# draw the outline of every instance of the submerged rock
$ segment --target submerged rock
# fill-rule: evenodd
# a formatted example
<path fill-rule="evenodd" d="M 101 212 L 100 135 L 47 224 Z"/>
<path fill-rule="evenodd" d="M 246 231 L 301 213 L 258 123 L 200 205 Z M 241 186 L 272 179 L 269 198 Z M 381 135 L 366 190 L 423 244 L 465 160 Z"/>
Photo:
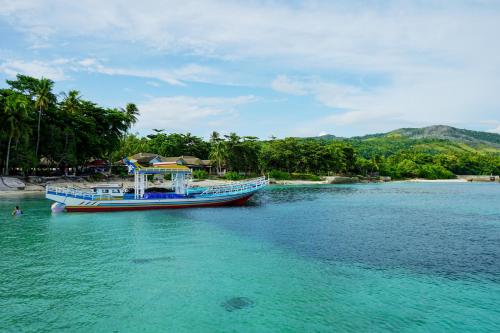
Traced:
<path fill-rule="evenodd" d="M 233 297 L 222 303 L 221 306 L 225 308 L 227 312 L 231 312 L 237 310 L 243 309 L 248 307 L 252 307 L 255 303 L 250 299 L 246 297 Z"/>
<path fill-rule="evenodd" d="M 131 262 L 137 264 L 141 264 L 150 263 L 156 261 L 169 261 L 173 260 L 173 257 L 154 257 L 152 258 L 136 258 L 131 260 Z"/>

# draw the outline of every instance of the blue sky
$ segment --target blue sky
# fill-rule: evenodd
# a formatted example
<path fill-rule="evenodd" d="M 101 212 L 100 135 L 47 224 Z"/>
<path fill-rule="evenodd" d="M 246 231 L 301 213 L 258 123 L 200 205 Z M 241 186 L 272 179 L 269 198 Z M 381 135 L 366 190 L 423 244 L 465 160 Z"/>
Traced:
<path fill-rule="evenodd" d="M 131 101 L 139 106 L 141 117 L 134 130 L 145 135 L 155 128 L 206 136 L 213 130 L 261 137 L 308 136 L 328 133 L 343 136 L 360 135 L 399 128 L 444 124 L 464 128 L 500 132 L 500 2 L 496 1 L 229 1 L 101 1 L 95 0 L 65 1 L 43 0 L 10 1 L 0 0 L 0 86 L 18 73 L 54 79 L 57 93 L 77 88 L 84 97 L 110 107 L 120 107 Z"/>

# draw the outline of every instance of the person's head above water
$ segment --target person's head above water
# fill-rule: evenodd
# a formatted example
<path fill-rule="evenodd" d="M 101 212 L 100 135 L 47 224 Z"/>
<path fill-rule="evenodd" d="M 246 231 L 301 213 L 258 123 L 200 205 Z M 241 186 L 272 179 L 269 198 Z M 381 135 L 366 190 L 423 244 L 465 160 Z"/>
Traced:
<path fill-rule="evenodd" d="M 15 208 L 12 213 L 12 215 L 21 215 L 22 213 L 22 212 L 19 207 L 20 206 L 15 206 Z"/>

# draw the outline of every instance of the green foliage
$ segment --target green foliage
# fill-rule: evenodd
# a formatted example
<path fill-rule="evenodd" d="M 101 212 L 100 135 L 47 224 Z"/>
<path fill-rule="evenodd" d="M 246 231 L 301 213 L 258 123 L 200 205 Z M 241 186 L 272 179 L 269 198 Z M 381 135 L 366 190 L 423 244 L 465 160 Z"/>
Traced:
<path fill-rule="evenodd" d="M 418 175 L 420 178 L 433 179 L 450 179 L 455 178 L 455 175 L 450 171 L 446 169 L 442 166 L 440 165 L 424 164 L 419 167 L 419 171 Z"/>
<path fill-rule="evenodd" d="M 239 174 L 239 173 L 233 171 L 227 172 L 226 172 L 223 179 L 230 180 L 234 181 L 243 179 L 244 177 Z"/>
<path fill-rule="evenodd" d="M 125 111 L 101 107 L 92 102 L 81 99 L 77 91 L 71 91 L 58 101 L 52 90 L 53 82 L 46 79 L 37 79 L 19 74 L 15 80 L 8 80 L 9 89 L 0 89 L 0 109 L 2 120 L 8 120 L 0 122 L 0 167 L 6 173 L 11 173 L 18 170 L 25 174 L 34 173 L 41 160 L 61 169 L 68 167 L 78 167 L 84 165 L 91 159 L 109 159 L 120 147 L 122 139 L 133 122 L 138 111 L 129 105 Z M 12 107 L 13 95 L 18 102 L 16 107 Z M 21 113 L 19 105 L 23 105 Z"/>
<path fill-rule="evenodd" d="M 268 173 L 269 177 L 276 180 L 303 180 L 318 181 L 322 180 L 320 179 L 322 178 L 317 175 L 305 173 L 290 173 L 277 170 L 273 170 Z"/>
<path fill-rule="evenodd" d="M 279 170 L 291 173 L 295 172 L 302 173 L 304 172 L 317 174 L 338 173 L 350 173 L 355 170 L 356 153 L 352 147 L 347 143 L 334 141 L 329 142 L 307 139 L 286 138 L 281 140 L 273 140 L 263 143 L 259 157 L 261 170 Z"/>
<path fill-rule="evenodd" d="M 208 173 L 204 170 L 194 170 L 192 174 L 194 179 L 203 180 L 208 178 Z"/>
<path fill-rule="evenodd" d="M 291 179 L 296 180 L 303 180 L 316 181 L 320 181 L 321 179 L 322 178 L 317 175 L 304 173 L 292 173 L 291 175 Z"/>
<path fill-rule="evenodd" d="M 195 156 L 205 160 L 209 153 L 209 144 L 199 137 L 191 135 L 190 133 L 182 134 L 173 133 L 169 134 L 162 133 L 162 131 L 158 131 L 157 133 L 147 136 L 147 145 L 148 151 L 165 156 Z"/>
<path fill-rule="evenodd" d="M 272 170 L 268 173 L 268 177 L 277 180 L 290 180 L 291 178 L 291 177 L 290 173 L 281 171 L 279 170 Z"/>
<path fill-rule="evenodd" d="M 277 180 L 299 179 L 320 180 L 319 175 L 336 174 L 369 176 L 378 174 L 396 179 L 420 177 L 433 179 L 440 178 L 450 178 L 460 174 L 500 174 L 500 135 L 496 134 L 457 129 L 445 126 L 436 126 L 420 129 L 401 129 L 385 134 L 377 134 L 348 139 L 343 139 L 330 135 L 317 138 L 289 138 L 261 141 L 251 136 L 239 136 L 235 133 L 223 135 L 213 131 L 209 141 L 191 134 L 167 133 L 160 129 L 145 137 L 128 133 L 130 126 L 136 122 L 139 112 L 135 104 L 129 103 L 123 108 L 105 108 L 82 98 L 77 90 L 72 90 L 58 98 L 52 91 L 53 81 L 18 75 L 16 79 L 7 81 L 8 89 L 0 89 L 0 169 L 5 173 L 21 172 L 27 174 L 42 171 L 37 169 L 41 161 L 62 169 L 66 167 L 80 167 L 93 159 L 104 159 L 113 162 L 140 152 L 147 152 L 167 156 L 195 156 L 202 159 L 210 159 L 218 174 L 226 170 L 226 179 L 238 180 L 242 178 L 241 174 L 267 174 Z M 207 178 L 206 171 L 194 172 L 197 179 Z"/>

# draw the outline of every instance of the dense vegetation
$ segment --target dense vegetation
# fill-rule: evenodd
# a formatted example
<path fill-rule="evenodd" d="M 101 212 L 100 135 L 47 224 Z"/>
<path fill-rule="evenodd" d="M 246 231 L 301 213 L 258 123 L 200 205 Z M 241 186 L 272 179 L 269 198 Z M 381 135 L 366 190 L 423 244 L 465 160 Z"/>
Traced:
<path fill-rule="evenodd" d="M 158 133 L 142 138 L 135 135 L 128 135 L 123 139 L 121 149 L 117 157 L 145 151 L 161 154 L 165 156 L 194 155 L 204 159 L 210 158 L 218 171 L 225 169 L 229 171 L 255 174 L 264 172 L 280 179 L 315 179 L 313 175 L 341 174 L 371 176 L 375 175 L 390 176 L 396 179 L 417 177 L 431 179 L 452 178 L 459 174 L 487 175 L 500 173 L 500 151 L 489 147 L 482 150 L 464 144 L 442 139 L 410 139 L 403 137 L 382 136 L 366 139 L 361 138 L 349 139 L 330 138 L 326 139 L 312 139 L 289 138 L 260 141 L 254 137 L 241 137 L 233 133 L 222 137 L 215 131 L 208 142 L 189 134 L 168 134 Z M 236 178 L 232 172 L 228 177 Z"/>
<path fill-rule="evenodd" d="M 456 175 L 470 174 L 475 175 L 500 174 L 500 150 L 489 146 L 474 147 L 459 141 L 431 138 L 416 139 L 388 134 L 388 135 L 365 139 L 363 138 L 348 139 L 358 154 L 358 166 L 364 166 L 365 170 L 377 170 L 383 175 L 387 175 L 397 178 L 408 178 L 417 177 L 434 179 L 441 178 L 452 178 Z"/>
<path fill-rule="evenodd" d="M 53 92 L 53 81 L 46 79 L 37 79 L 19 74 L 16 79 L 7 81 L 9 88 L 0 90 L 0 167 L 4 174 L 15 173 L 29 174 L 37 172 L 39 167 L 45 165 L 52 165 L 63 169 L 69 166 L 81 166 L 95 158 L 109 159 L 112 155 L 121 145 L 121 141 L 129 128 L 135 122 L 138 111 L 134 104 L 128 104 L 125 109 L 103 108 L 92 102 L 81 98 L 78 91 L 73 90 L 58 96 Z"/>
<path fill-rule="evenodd" d="M 390 176 L 397 179 L 414 177 L 431 178 L 451 178 L 458 174 L 500 174 L 500 135 L 495 134 L 463 130 L 442 126 L 420 129 L 402 129 L 388 133 L 348 139 L 329 136 L 314 138 L 288 138 L 263 141 L 251 136 L 241 137 L 234 133 L 224 136 L 214 131 L 208 141 L 190 134 L 166 133 L 162 130 L 154 130 L 153 134 L 143 137 L 127 132 L 140 112 L 134 104 L 129 104 L 124 108 L 104 108 L 82 98 L 76 90 L 56 96 L 53 92 L 53 81 L 18 75 L 16 79 L 7 81 L 8 89 L 0 89 L 0 167 L 4 174 L 30 174 L 41 173 L 47 165 L 63 170 L 67 167 L 80 167 L 94 159 L 113 161 L 141 152 L 154 153 L 165 156 L 193 155 L 203 159 L 211 159 L 217 171 L 227 170 L 227 179 L 237 179 L 241 173 L 250 174 L 266 173 L 280 179 L 318 179 L 317 175 L 338 174 L 371 176 L 375 175 Z M 196 177 L 204 179 L 207 175 L 200 172 Z"/>

